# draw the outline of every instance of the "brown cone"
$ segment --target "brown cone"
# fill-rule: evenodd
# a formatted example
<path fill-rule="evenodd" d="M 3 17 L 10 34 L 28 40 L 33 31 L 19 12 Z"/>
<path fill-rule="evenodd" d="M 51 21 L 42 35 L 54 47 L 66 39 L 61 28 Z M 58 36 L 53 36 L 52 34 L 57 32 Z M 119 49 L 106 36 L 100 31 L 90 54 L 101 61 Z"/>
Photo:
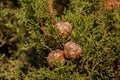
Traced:
<path fill-rule="evenodd" d="M 58 50 L 51 51 L 48 55 L 47 60 L 50 67 L 52 68 L 56 67 L 54 63 L 57 62 L 63 64 L 64 64 L 65 58 L 64 59 L 64 54 L 62 50 L 56 49 Z"/>
<path fill-rule="evenodd" d="M 71 41 L 69 42 L 67 42 L 64 46 L 64 52 L 65 58 L 69 59 L 73 59 L 73 60 L 77 59 L 81 56 L 82 52 L 82 50 L 80 46 L 80 45 L 77 44 Z"/>
<path fill-rule="evenodd" d="M 54 27 L 56 28 L 54 29 L 57 29 L 61 32 L 62 36 L 62 38 L 65 38 L 70 36 L 72 31 L 72 25 L 70 23 L 66 22 L 59 22 L 57 23 L 56 23 Z"/>

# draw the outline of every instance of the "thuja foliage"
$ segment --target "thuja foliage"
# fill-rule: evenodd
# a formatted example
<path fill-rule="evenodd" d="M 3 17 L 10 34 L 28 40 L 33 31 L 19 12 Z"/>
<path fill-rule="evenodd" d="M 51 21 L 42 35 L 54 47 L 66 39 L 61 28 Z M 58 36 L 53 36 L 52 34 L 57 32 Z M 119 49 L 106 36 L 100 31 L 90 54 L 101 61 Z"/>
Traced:
<path fill-rule="evenodd" d="M 120 79 L 120 58 L 119 60 L 120 54 L 120 9 L 114 9 L 114 8 L 107 10 L 104 9 L 103 4 L 100 0 L 65 0 L 60 2 L 60 0 L 55 0 L 55 5 L 59 4 L 62 8 L 61 13 L 59 8 L 55 8 L 53 15 L 54 17 L 54 22 L 51 22 L 51 18 L 49 8 L 49 4 L 48 0 L 19 0 L 15 6 L 11 1 L 7 0 L 8 4 L 1 0 L 0 7 L 0 62 L 0 79 L 15 79 L 22 80 L 20 79 L 33 80 L 94 80 L 98 79 L 102 80 L 107 79 L 116 79 L 116 80 Z M 50 68 L 47 63 L 46 58 L 49 52 L 56 49 L 63 49 L 63 45 L 68 41 L 73 41 L 77 43 L 82 46 L 83 52 L 81 58 L 77 60 L 66 60 L 65 64 L 61 66 L 58 65 L 54 70 Z M 72 23 L 73 28 L 72 33 L 70 37 L 63 39 L 59 36 L 59 31 L 54 30 L 54 23 L 61 21 Z M 50 36 L 45 35 L 41 28 L 44 27 L 50 35 Z M 2 5 L 6 4 L 6 6 Z"/>

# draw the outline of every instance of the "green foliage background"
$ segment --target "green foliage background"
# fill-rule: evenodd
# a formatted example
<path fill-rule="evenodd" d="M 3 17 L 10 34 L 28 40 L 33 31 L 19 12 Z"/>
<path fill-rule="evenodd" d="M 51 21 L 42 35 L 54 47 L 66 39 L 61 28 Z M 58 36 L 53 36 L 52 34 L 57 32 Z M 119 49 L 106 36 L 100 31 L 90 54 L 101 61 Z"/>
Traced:
<path fill-rule="evenodd" d="M 0 3 L 0 79 L 11 80 L 22 80 L 20 79 L 27 80 L 98 80 L 96 79 L 104 80 L 108 79 L 120 80 L 120 58 L 119 60 L 120 54 L 120 9 L 115 9 L 103 10 L 103 3 L 99 0 L 93 1 L 95 0 L 65 0 L 60 3 L 65 5 L 62 13 L 65 15 L 56 16 L 59 10 L 54 10 L 54 23 L 51 23 L 50 18 L 49 5 L 48 0 L 19 0 L 16 4 L 15 0 L 5 0 L 7 1 L 2 0 Z M 61 66 L 58 65 L 58 67 L 54 69 L 50 69 L 46 61 L 46 58 L 49 52 L 56 49 L 62 49 L 63 44 L 69 41 L 73 41 L 77 43 L 82 47 L 83 51 L 81 58 L 77 60 L 72 61 L 67 59 L 65 65 Z M 66 39 L 61 39 L 57 31 L 55 31 L 53 27 L 55 23 L 60 21 L 71 22 L 73 29 L 72 33 L 70 37 Z M 40 28 L 40 25 L 44 26 L 51 36 L 46 36 Z M 59 2 L 59 0 L 56 0 L 56 4 Z"/>

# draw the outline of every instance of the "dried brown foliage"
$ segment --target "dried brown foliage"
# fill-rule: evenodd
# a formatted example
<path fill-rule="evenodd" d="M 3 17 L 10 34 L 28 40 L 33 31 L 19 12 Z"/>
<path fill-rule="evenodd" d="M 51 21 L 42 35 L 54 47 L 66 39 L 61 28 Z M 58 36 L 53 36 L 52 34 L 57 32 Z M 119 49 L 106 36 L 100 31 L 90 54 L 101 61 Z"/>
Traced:
<path fill-rule="evenodd" d="M 102 0 L 104 5 L 104 8 L 107 9 L 111 9 L 112 7 L 117 8 L 119 8 L 120 7 L 120 3 L 116 0 Z"/>

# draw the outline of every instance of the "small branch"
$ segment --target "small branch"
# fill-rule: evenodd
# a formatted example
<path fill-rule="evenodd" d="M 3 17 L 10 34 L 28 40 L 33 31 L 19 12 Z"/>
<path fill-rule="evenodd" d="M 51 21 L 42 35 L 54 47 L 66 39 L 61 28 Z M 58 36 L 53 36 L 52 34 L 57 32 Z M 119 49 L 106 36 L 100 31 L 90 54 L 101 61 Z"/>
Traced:
<path fill-rule="evenodd" d="M 50 34 L 44 27 L 40 27 L 40 28 L 46 36 L 50 36 Z"/>
<path fill-rule="evenodd" d="M 54 10 L 53 6 L 54 0 L 49 0 L 49 6 L 50 14 L 51 22 L 55 21 L 54 20 L 54 18 L 53 14 Z"/>

